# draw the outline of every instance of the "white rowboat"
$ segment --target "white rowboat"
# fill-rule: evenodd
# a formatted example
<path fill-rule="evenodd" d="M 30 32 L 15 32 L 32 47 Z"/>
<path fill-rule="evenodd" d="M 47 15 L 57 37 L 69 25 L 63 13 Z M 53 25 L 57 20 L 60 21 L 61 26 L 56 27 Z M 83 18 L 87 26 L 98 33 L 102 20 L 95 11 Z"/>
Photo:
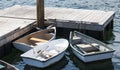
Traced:
<path fill-rule="evenodd" d="M 80 59 L 85 62 L 90 62 L 100 60 L 112 58 L 112 57 L 114 50 L 111 48 L 110 48 L 105 44 L 100 41 L 97 40 L 93 38 L 79 32 L 75 31 L 74 32 L 70 32 L 70 36 L 69 40 L 70 42 L 70 46 L 74 54 Z"/>
<path fill-rule="evenodd" d="M 32 33 L 17 40 L 13 42 L 14 47 L 24 52 L 25 52 L 39 45 L 41 45 L 54 39 L 55 39 L 56 35 L 56 27 L 51 27 L 51 28 L 38 31 Z"/>
<path fill-rule="evenodd" d="M 57 39 L 55 40 L 49 41 L 49 42 L 40 46 L 38 46 L 28 51 L 21 55 L 22 58 L 25 63 L 31 66 L 34 66 L 40 68 L 44 68 L 49 66 L 61 60 L 65 54 L 65 50 L 67 49 L 69 44 L 67 40 L 65 39 Z"/>

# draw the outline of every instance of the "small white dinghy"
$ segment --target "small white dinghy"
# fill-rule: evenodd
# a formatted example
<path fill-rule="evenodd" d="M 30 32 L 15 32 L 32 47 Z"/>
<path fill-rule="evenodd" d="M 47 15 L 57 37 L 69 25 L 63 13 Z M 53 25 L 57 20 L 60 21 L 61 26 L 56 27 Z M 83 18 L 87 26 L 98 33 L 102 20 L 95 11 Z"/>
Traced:
<path fill-rule="evenodd" d="M 65 54 L 65 50 L 68 48 L 69 42 L 65 39 L 58 39 L 50 41 L 49 42 L 40 46 L 38 46 L 28 51 L 21 55 L 22 58 L 25 63 L 31 66 L 34 66 L 40 68 L 44 68 L 49 66 L 61 60 Z"/>
<path fill-rule="evenodd" d="M 110 48 L 105 44 L 100 41 L 97 40 L 93 38 L 79 32 L 75 31 L 72 32 L 71 30 L 70 35 L 70 39 L 69 37 L 70 45 L 70 46 L 74 54 L 80 59 L 85 62 L 90 62 L 100 60 L 112 58 L 112 57 L 114 50 L 111 48 Z"/>
<path fill-rule="evenodd" d="M 48 27 L 50 28 L 38 31 L 32 33 L 17 40 L 13 42 L 13 44 L 15 48 L 20 50 L 24 52 L 25 52 L 39 45 L 41 45 L 45 43 L 50 41 L 51 40 L 55 39 L 56 35 L 56 27 Z"/>

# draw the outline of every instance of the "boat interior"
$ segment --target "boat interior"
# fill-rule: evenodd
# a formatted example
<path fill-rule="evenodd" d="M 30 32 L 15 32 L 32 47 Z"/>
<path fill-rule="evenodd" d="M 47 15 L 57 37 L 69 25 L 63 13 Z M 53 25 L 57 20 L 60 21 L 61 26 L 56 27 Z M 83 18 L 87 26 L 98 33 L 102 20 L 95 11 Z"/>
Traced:
<path fill-rule="evenodd" d="M 48 29 L 50 30 L 46 29 L 48 30 L 38 31 L 36 32 L 21 38 L 15 41 L 15 42 L 28 44 L 29 45 L 35 46 L 39 43 L 41 43 L 49 41 L 54 35 L 54 29 Z"/>
<path fill-rule="evenodd" d="M 89 43 L 89 40 L 86 40 L 81 37 L 79 36 L 81 35 L 77 36 L 79 35 L 75 35 L 71 38 L 74 38 L 72 40 L 72 44 L 73 44 L 75 48 L 83 53 L 91 53 L 104 52 L 110 50 L 102 45 L 98 44 L 95 42 L 90 41 Z"/>
<path fill-rule="evenodd" d="M 22 55 L 23 57 L 27 57 L 39 60 L 44 61 L 48 60 L 49 59 L 56 56 L 57 55 L 61 53 L 67 48 L 66 43 L 67 42 L 61 41 L 56 42 L 55 40 L 55 42 L 44 44 L 44 45 L 39 47 L 35 47 L 35 48 L 30 50 L 30 51 L 27 52 Z M 61 42 L 63 44 L 61 47 Z M 59 42 L 60 42 L 60 43 L 59 44 Z"/>
<path fill-rule="evenodd" d="M 58 54 L 60 51 L 57 50 L 59 49 L 52 49 L 48 48 L 47 50 L 40 50 L 38 53 L 37 51 L 38 55 L 39 56 L 45 59 L 48 59 Z"/>
<path fill-rule="evenodd" d="M 54 45 L 50 44 L 48 45 L 50 46 L 44 46 L 44 50 L 43 47 L 41 50 L 37 51 L 39 57 L 43 58 L 44 59 L 48 59 L 57 55 L 66 49 L 66 47 L 62 46 L 60 45 L 62 44 L 52 44 Z M 45 47 L 46 47 L 46 48 L 45 49 Z"/>

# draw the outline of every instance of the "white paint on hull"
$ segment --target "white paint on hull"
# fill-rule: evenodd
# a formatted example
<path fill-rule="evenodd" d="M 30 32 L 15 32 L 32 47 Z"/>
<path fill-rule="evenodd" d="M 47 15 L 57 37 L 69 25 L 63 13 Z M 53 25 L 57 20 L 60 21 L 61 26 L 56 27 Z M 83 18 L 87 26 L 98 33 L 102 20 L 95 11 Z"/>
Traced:
<path fill-rule="evenodd" d="M 93 55 L 89 56 L 84 56 L 79 53 L 73 49 L 72 48 L 73 53 L 80 59 L 85 62 L 90 62 L 100 60 L 112 58 L 113 52 L 106 53 Z"/>
<path fill-rule="evenodd" d="M 64 57 L 65 53 L 66 52 L 62 52 L 62 53 L 55 57 L 47 61 L 43 62 L 41 62 L 37 60 L 25 58 L 23 56 L 23 60 L 26 64 L 40 68 L 44 68 L 49 66 L 59 61 Z"/>

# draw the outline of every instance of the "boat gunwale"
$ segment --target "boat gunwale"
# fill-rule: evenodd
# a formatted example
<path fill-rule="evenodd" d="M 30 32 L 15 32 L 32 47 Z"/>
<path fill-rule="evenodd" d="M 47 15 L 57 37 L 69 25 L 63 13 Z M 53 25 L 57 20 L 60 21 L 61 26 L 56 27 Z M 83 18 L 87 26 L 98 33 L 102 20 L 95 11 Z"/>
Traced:
<path fill-rule="evenodd" d="M 114 50 L 101 52 L 91 53 L 86 53 L 84 54 L 76 49 L 72 46 L 71 48 L 72 48 L 81 55 L 83 56 L 87 56 L 85 57 L 89 56 L 101 54 L 110 53 L 114 52 Z"/>
<path fill-rule="evenodd" d="M 105 46 L 104 47 L 108 48 L 109 50 L 113 50 L 113 49 L 109 47 L 104 43 L 98 40 L 86 35 L 76 31 L 74 31 L 74 32 L 79 34 L 83 36 L 93 40 L 96 41 L 101 44 Z"/>
<path fill-rule="evenodd" d="M 12 67 L 10 68 L 14 68 L 14 70 L 20 70 L 13 65 L 6 62 L 2 60 L 0 60 L 0 63 L 7 64 L 5 65 Z"/>
<path fill-rule="evenodd" d="M 30 48 L 32 46 L 23 42 L 19 42 L 19 40 L 25 38 L 30 35 L 32 35 L 36 33 L 41 32 L 41 33 L 44 32 L 51 30 L 53 30 L 54 35 L 48 40 L 48 42 L 54 39 L 55 39 L 56 35 L 56 27 L 54 26 L 50 26 L 52 27 L 48 26 L 49 28 L 41 30 L 39 30 L 35 32 L 29 34 L 20 38 L 13 42 L 13 44 L 19 44 L 27 46 Z M 37 45 L 36 44 L 36 46 L 37 46 Z"/>

